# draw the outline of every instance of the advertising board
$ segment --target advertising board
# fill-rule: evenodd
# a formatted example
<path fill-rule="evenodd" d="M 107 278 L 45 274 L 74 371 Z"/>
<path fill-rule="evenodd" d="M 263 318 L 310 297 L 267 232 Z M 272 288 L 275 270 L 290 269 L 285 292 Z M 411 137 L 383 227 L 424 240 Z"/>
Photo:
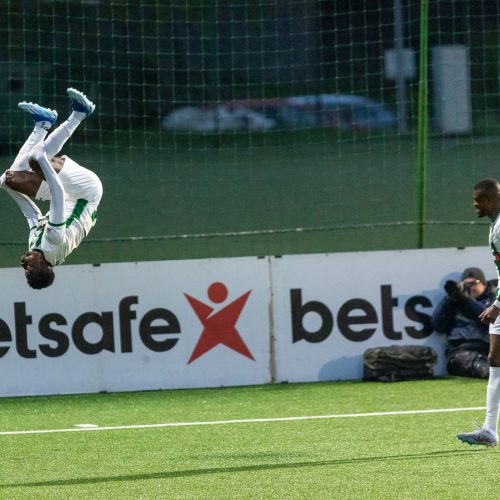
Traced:
<path fill-rule="evenodd" d="M 2 285 L 0 307 L 0 397 L 11 396 L 146 390 L 262 384 L 274 382 L 301 382 L 362 378 L 362 356 L 367 348 L 391 345 L 424 345 L 433 347 L 439 358 L 434 374 L 446 375 L 445 336 L 432 331 L 430 317 L 435 306 L 444 296 L 443 285 L 447 279 L 459 280 L 461 271 L 468 266 L 482 266 L 488 278 L 495 278 L 490 253 L 485 246 L 463 249 L 439 249 L 300 255 L 258 258 L 254 257 L 62 266 L 58 268 L 55 284 L 44 291 L 32 290 L 27 286 L 21 269 L 0 269 Z"/>

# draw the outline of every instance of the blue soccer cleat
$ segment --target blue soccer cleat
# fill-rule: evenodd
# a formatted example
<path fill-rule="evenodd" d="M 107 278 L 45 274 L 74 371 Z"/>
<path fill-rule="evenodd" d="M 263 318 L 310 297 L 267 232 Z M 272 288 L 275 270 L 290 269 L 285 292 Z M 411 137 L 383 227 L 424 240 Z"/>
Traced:
<path fill-rule="evenodd" d="M 91 101 L 81 92 L 73 88 L 68 88 L 67 91 L 69 98 L 70 96 L 73 111 L 84 113 L 87 117 L 91 115 L 95 109 L 95 104 Z"/>
<path fill-rule="evenodd" d="M 57 111 L 45 108 L 35 103 L 22 101 L 22 102 L 18 103 L 18 107 L 26 112 L 30 113 L 35 123 L 45 122 L 44 128 L 48 129 L 56 122 L 58 115 Z"/>
<path fill-rule="evenodd" d="M 468 444 L 473 445 L 481 445 L 493 448 L 498 444 L 498 435 L 484 428 L 481 428 L 477 430 L 469 433 L 457 434 L 457 438 L 461 441 Z"/>

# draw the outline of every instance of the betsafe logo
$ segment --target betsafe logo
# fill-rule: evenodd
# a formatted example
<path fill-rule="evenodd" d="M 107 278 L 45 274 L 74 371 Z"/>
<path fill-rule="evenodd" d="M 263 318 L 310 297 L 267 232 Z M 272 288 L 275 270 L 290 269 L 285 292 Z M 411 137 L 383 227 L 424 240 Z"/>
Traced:
<path fill-rule="evenodd" d="M 69 349 L 71 341 L 82 354 L 95 355 L 105 351 L 116 353 L 131 353 L 137 341 L 137 332 L 141 342 L 148 349 L 155 352 L 165 352 L 174 348 L 180 339 L 181 331 L 181 324 L 176 314 L 168 309 L 159 307 L 148 310 L 139 318 L 135 307 L 139 304 L 139 296 L 126 296 L 118 304 L 117 332 L 115 332 L 115 315 L 114 311 L 88 312 L 81 314 L 70 324 L 63 314 L 51 312 L 43 315 L 34 329 L 33 315 L 28 313 L 26 302 L 14 302 L 14 325 L 10 327 L 4 319 L 0 318 L 0 358 L 4 356 L 14 347 L 20 357 L 28 359 L 37 358 L 39 354 L 54 358 L 63 356 Z M 221 305 L 229 296 L 227 286 L 220 282 L 214 282 L 206 289 L 210 305 L 186 293 L 184 295 L 202 325 L 202 330 L 187 364 L 191 363 L 218 345 L 222 345 L 254 361 L 254 357 L 243 340 L 236 326 L 238 320 L 251 293 L 251 289 L 225 305 Z M 44 341 L 36 346 L 35 328 Z M 198 333 L 191 331 L 193 336 Z"/>

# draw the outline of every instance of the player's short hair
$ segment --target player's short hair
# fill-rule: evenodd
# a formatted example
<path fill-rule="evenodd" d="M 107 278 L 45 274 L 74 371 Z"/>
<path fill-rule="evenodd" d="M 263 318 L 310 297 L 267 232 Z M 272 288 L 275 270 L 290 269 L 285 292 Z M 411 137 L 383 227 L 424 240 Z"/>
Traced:
<path fill-rule="evenodd" d="M 490 178 L 486 178 L 477 183 L 474 187 L 474 191 L 478 191 L 482 196 L 488 197 L 492 197 L 494 198 L 500 195 L 500 185 L 497 179 Z"/>
<path fill-rule="evenodd" d="M 55 274 L 53 270 L 52 266 L 48 265 L 32 271 L 27 279 L 29 286 L 34 289 L 42 289 L 47 287 L 51 285 L 55 278 Z"/>

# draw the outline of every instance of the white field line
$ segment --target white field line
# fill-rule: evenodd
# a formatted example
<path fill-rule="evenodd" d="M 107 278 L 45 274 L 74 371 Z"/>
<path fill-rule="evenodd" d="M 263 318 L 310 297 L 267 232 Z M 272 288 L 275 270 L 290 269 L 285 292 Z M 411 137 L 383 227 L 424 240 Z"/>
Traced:
<path fill-rule="evenodd" d="M 89 432 L 119 430 L 142 429 L 173 427 L 204 426 L 215 425 L 279 422 L 344 418 L 370 417 L 425 414 L 436 413 L 459 412 L 485 410 L 485 407 L 470 407 L 466 408 L 431 409 L 423 410 L 415 410 L 365 413 L 341 414 L 310 416 L 282 417 L 272 418 L 239 419 L 233 420 L 211 421 L 186 422 L 168 423 L 113 426 L 91 427 L 84 427 L 61 429 L 33 430 L 9 431 L 0 432 L 0 436 L 39 434 L 61 433 L 74 432 Z"/>

